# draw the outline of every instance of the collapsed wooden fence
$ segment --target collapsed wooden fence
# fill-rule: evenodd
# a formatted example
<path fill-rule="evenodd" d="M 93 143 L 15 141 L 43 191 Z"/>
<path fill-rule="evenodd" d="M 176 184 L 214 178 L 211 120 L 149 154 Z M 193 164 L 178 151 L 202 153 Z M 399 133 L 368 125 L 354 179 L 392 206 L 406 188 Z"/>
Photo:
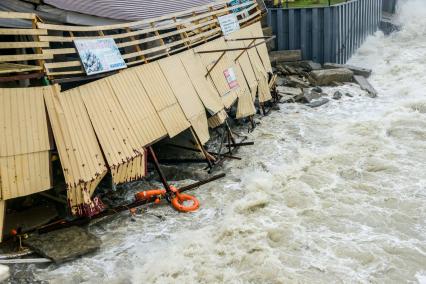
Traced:
<path fill-rule="evenodd" d="M 142 178 L 146 175 L 146 147 L 166 137 L 173 137 L 189 129 L 201 146 L 209 140 L 209 127 L 213 128 L 223 123 L 227 117 L 225 110 L 237 103 L 237 118 L 248 117 L 256 113 L 254 103 L 257 98 L 260 104 L 271 99 L 268 76 L 272 71 L 259 19 L 261 12 L 255 1 L 249 1 L 240 5 L 239 20 L 243 28 L 227 37 L 222 37 L 217 17 L 228 13 L 233 9 L 225 5 L 217 7 L 203 7 L 204 12 L 194 10 L 192 17 L 180 19 L 178 14 L 153 21 L 143 21 L 117 25 L 96 27 L 61 26 L 41 23 L 34 15 L 10 13 L 0 13 L 0 17 L 22 17 L 34 22 L 33 29 L 0 29 L 0 35 L 24 35 L 25 41 L 0 41 L 0 49 L 30 49 L 32 53 L 0 56 L 1 70 L 9 75 L 1 78 L 24 79 L 46 76 L 53 82 L 59 78 L 84 78 L 82 67 L 72 43 L 75 38 L 88 38 L 111 37 L 115 39 L 129 68 L 89 83 L 65 91 L 57 84 L 41 87 L 15 88 L 0 88 L 0 128 L 5 135 L 0 139 L 0 224 L 3 220 L 5 200 L 47 190 L 52 187 L 51 166 L 51 151 L 56 145 L 67 188 L 67 199 L 71 212 L 76 215 L 92 215 L 96 210 L 92 196 L 96 188 L 105 175 L 110 171 L 114 185 Z M 235 71 L 237 78 L 237 87 L 231 86 L 224 76 L 224 71 L 231 68 Z M 150 48 L 146 43 L 154 43 Z"/>

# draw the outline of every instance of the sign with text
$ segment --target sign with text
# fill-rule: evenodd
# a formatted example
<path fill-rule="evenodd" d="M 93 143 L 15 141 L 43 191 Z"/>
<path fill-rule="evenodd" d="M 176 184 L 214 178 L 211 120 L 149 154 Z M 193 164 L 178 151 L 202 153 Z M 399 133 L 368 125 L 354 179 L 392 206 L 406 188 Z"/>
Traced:
<path fill-rule="evenodd" d="M 104 38 L 100 39 L 83 39 L 73 40 L 78 52 L 87 75 L 92 75 L 111 71 L 125 68 L 127 67 L 115 42 L 112 38 Z"/>
<path fill-rule="evenodd" d="M 240 26 L 237 18 L 235 14 L 231 13 L 233 14 L 230 14 L 219 17 L 218 18 L 219 23 L 224 36 L 228 35 L 240 29 Z"/>
<path fill-rule="evenodd" d="M 230 89 L 238 88 L 239 86 L 236 75 L 233 68 L 232 67 L 225 70 L 224 71 L 224 75 L 228 83 Z"/>

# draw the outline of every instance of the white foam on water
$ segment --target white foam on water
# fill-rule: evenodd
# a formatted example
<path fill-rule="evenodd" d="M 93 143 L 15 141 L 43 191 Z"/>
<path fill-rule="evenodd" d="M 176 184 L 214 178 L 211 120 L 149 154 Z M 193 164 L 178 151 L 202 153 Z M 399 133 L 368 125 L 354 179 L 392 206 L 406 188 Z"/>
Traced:
<path fill-rule="evenodd" d="M 400 5 L 399 21 L 404 24 L 402 30 L 388 37 L 379 32 L 369 38 L 349 63 L 370 67 L 375 71 L 370 80 L 379 92 L 378 99 L 370 99 L 357 86 L 349 85 L 339 88 L 326 88 L 330 94 L 337 90 L 354 95 L 312 110 L 302 105 L 281 105 L 281 110 L 261 119 L 261 124 L 249 137 L 256 145 L 239 150 L 242 161 L 226 162 L 227 178 L 207 185 L 193 192 L 201 201 L 200 211 L 189 214 L 179 214 L 166 205 L 153 207 L 132 222 L 125 212 L 112 220 L 94 225 L 90 229 L 103 240 L 102 250 L 96 254 L 59 266 L 52 265 L 45 268 L 32 268 L 37 278 L 54 283 L 315 283 L 347 282 L 425 283 L 426 250 L 426 5 L 423 0 L 412 0 Z"/>

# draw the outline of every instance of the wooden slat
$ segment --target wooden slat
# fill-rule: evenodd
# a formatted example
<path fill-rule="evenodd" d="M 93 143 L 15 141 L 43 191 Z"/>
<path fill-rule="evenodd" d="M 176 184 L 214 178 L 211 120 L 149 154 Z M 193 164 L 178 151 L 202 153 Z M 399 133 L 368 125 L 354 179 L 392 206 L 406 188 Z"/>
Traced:
<path fill-rule="evenodd" d="M 0 243 L 2 242 L 3 234 L 4 223 L 5 219 L 6 203 L 5 201 L 1 199 L 1 190 L 0 193 L 0 228 L 3 228 L 0 231 Z"/>
<path fill-rule="evenodd" d="M 50 76 L 58 76 L 75 75 L 86 74 L 84 70 L 78 70 L 76 71 L 71 71 L 55 72 L 51 72 L 47 71 L 47 74 Z"/>
<path fill-rule="evenodd" d="M 202 144 L 206 143 L 209 139 L 207 118 L 204 106 L 192 84 L 190 78 L 187 74 L 183 65 L 178 56 L 173 56 L 159 60 L 158 63 L 169 84 L 185 115 L 200 139 Z"/>
<path fill-rule="evenodd" d="M 7 29 L 3 28 L 1 29 L 0 30 L 0 35 L 48 35 L 47 30 L 43 29 Z"/>
<path fill-rule="evenodd" d="M 226 108 L 228 108 L 236 101 L 240 87 L 242 86 L 241 82 L 240 82 L 242 78 L 237 78 L 239 86 L 235 88 L 231 89 L 223 72 L 227 69 L 232 68 L 238 77 L 237 68 L 235 64 L 228 53 L 212 53 L 204 53 L 202 54 L 198 54 L 198 57 L 204 66 L 206 71 L 205 72 L 206 77 L 210 80 L 217 90 L 220 95 L 222 101 Z M 211 41 L 195 49 L 196 52 L 206 50 L 218 50 L 225 49 L 226 45 L 223 38 L 220 38 L 213 41 Z M 207 70 L 211 70 L 208 75 Z"/>
<path fill-rule="evenodd" d="M 114 183 L 118 184 L 142 178 L 146 174 L 144 146 L 140 141 L 132 127 L 129 120 L 110 85 L 106 79 L 100 79 L 100 80 L 78 87 L 81 94 L 92 124 L 106 159 L 111 171 Z M 122 91 L 131 91 L 132 86 L 127 86 L 131 88 Z"/>
<path fill-rule="evenodd" d="M 0 62 L 6 62 L 25 61 L 32 60 L 49 59 L 53 59 L 53 55 L 49 54 L 23 54 L 21 55 L 1 55 L 0 58 Z"/>
<path fill-rule="evenodd" d="M 46 87 L 35 87 L 31 88 L 6 88 L 0 89 L 0 128 L 4 137 L 0 141 L 0 188 L 4 200 L 27 195 L 49 189 L 51 187 L 49 151 L 52 147 L 48 133 L 47 117 L 44 103 L 43 94 Z"/>
<path fill-rule="evenodd" d="M 42 70 L 42 67 L 38 66 L 21 64 L 7 63 L 0 63 L 0 74 L 17 73 L 27 72 L 32 71 L 37 71 Z"/>
<path fill-rule="evenodd" d="M 183 44 L 186 39 L 184 40 L 174 41 L 174 42 L 160 46 L 136 52 L 124 54 L 122 58 L 127 60 L 139 57 L 143 55 L 146 56 L 146 55 L 161 51 L 170 48 Z M 51 70 L 56 68 L 73 67 L 77 67 L 82 66 L 80 61 L 67 61 L 69 62 L 64 62 L 46 63 L 45 66 L 47 70 L 47 75 L 65 75 L 69 72 L 73 72 L 72 74 L 81 74 L 85 72 L 81 71 L 64 71 L 55 73 Z M 139 63 L 143 63 L 145 60 L 139 60 L 137 61 L 132 61 L 127 65 L 133 65 Z M 215 34 L 221 29 L 216 27 L 216 29 L 207 33 L 208 34 Z M 203 35 L 196 35 L 192 39 L 202 38 Z M 147 59 L 153 59 L 148 57 L 147 57 Z"/>
<path fill-rule="evenodd" d="M 71 207 L 72 213 L 78 215 L 83 212 L 83 208 L 90 208 L 91 202 L 90 198 L 101 179 L 106 175 L 107 169 L 105 161 L 90 120 L 78 89 L 74 89 L 60 94 L 53 85 L 44 94 L 45 101 L 56 144 L 58 150 L 65 179 L 67 186 L 67 199 Z"/>
<path fill-rule="evenodd" d="M 146 146 L 167 135 L 167 132 L 159 117 L 146 92 L 134 69 L 129 69 L 107 78 L 107 80 L 129 121 L 129 124 L 133 129 L 141 145 Z"/>
<path fill-rule="evenodd" d="M 26 13 L 12 12 L 0 11 L 0 18 L 5 19 L 27 19 L 31 20 L 36 18 L 36 15 L 33 13 Z"/>
<path fill-rule="evenodd" d="M 163 25 L 156 28 L 148 28 L 129 32 L 116 34 L 108 35 L 109 38 L 118 39 L 123 39 L 141 35 L 154 32 L 156 30 L 166 30 L 175 28 L 176 24 L 172 22 L 172 24 Z M 75 38 L 82 39 L 89 39 L 104 38 L 104 36 L 75 36 L 71 37 L 59 36 L 40 36 L 40 40 L 42 41 L 53 42 L 72 42 Z M 126 28 L 127 31 L 130 28 Z"/>
<path fill-rule="evenodd" d="M 205 67 L 202 64 L 198 59 L 192 50 L 179 54 L 180 59 L 183 64 L 185 69 L 197 93 L 204 105 L 211 115 L 213 115 L 223 109 L 223 105 L 217 92 L 211 84 L 209 80 L 205 78 L 204 74 L 206 71 Z"/>
<path fill-rule="evenodd" d="M 72 54 L 76 54 L 77 52 L 78 51 L 74 48 L 61 48 L 59 49 L 43 49 L 42 52 L 43 54 L 54 55 L 59 55 Z"/>
<path fill-rule="evenodd" d="M 221 125 L 225 122 L 228 117 L 227 112 L 223 109 L 214 115 L 209 118 L 208 121 L 209 127 L 213 129 Z"/>
<path fill-rule="evenodd" d="M 125 27 L 127 32 L 109 35 L 105 36 L 117 39 L 122 39 L 129 38 L 130 41 L 116 43 L 119 48 L 131 47 L 134 46 L 133 50 L 122 55 L 128 66 L 132 66 L 161 58 L 165 55 L 174 54 L 198 44 L 201 42 L 210 40 L 220 36 L 221 32 L 217 20 L 217 16 L 227 13 L 238 6 L 233 7 L 226 7 L 211 11 L 202 13 L 195 16 L 183 19 L 170 24 L 148 27 L 144 29 L 129 32 L 130 28 L 135 23 L 127 23 L 125 26 L 119 25 L 96 27 L 90 27 L 97 31 L 101 35 L 93 36 L 84 36 L 76 37 L 73 32 L 74 27 L 70 28 L 71 37 L 45 36 L 39 36 L 41 41 L 54 41 L 71 42 L 76 38 L 86 38 L 91 39 L 105 37 L 99 32 L 113 27 Z M 62 62 L 58 62 L 56 58 L 53 58 L 53 62 L 45 64 L 46 72 L 50 78 L 71 75 L 81 75 L 85 74 L 80 60 L 73 60 Z M 52 48 L 43 50 L 43 54 L 53 56 L 60 55 L 73 54 L 77 55 L 77 50 L 74 48 Z M 249 16 L 239 20 L 241 26 L 247 25 L 250 21 L 257 20 L 261 12 L 256 10 Z M 247 10 L 237 13 L 241 15 L 246 11 L 252 10 L 258 6 L 253 0 L 240 5 Z M 142 49 L 139 45 L 160 40 L 163 44 L 146 49 Z M 164 43 L 164 39 L 178 35 L 182 35 L 182 32 L 186 34 L 179 39 L 168 43 Z M 155 33 L 155 35 L 147 38 L 135 39 L 135 36 L 147 33 Z M 40 23 L 37 25 L 42 28 L 58 28 L 63 26 L 53 25 L 53 26 Z M 178 27 L 182 27 L 177 30 L 167 31 L 169 29 L 174 29 Z M 159 33 L 160 29 L 166 31 L 165 33 Z M 60 68 L 63 70 L 54 70 Z M 239 69 L 236 71 L 241 73 Z"/>
<path fill-rule="evenodd" d="M 145 55 L 156 52 L 164 50 L 183 44 L 188 39 L 182 39 L 177 41 L 176 41 L 160 46 L 144 50 L 140 52 L 137 52 L 125 54 L 123 56 L 124 59 L 128 59 L 136 57 L 141 55 Z M 215 33 L 221 29 L 218 28 L 205 33 L 209 35 Z M 193 37 L 191 38 L 194 39 L 202 38 L 202 35 L 198 35 Z"/>
<path fill-rule="evenodd" d="M 162 72 L 160 67 L 157 62 L 150 63 L 137 67 L 133 68 L 145 89 L 147 94 L 160 117 L 170 137 L 173 137 L 190 127 L 190 126 L 167 80 Z"/>
<path fill-rule="evenodd" d="M 117 43 L 117 47 L 121 48 L 133 46 L 150 42 L 163 39 L 177 35 L 182 32 L 193 30 L 208 25 L 209 22 L 201 24 L 192 26 L 176 31 L 169 32 L 143 39 L 133 40 L 127 42 Z M 49 54 L 59 55 L 66 54 L 70 54 L 77 53 L 77 50 L 74 48 L 59 48 L 55 49 L 44 49 L 42 53 Z M 136 34 L 142 34 L 142 32 L 136 33 L 120 34 L 120 38 L 124 38 L 123 34 L 127 37 L 132 37 Z M 112 36 L 105 36 L 87 37 L 88 39 L 99 38 L 103 38 L 107 37 L 116 38 L 117 34 Z M 147 33 L 158 30 L 155 28 L 150 28 L 149 31 L 143 30 L 143 33 Z M 76 38 L 66 38 L 72 41 Z M 41 37 L 43 41 L 46 38 Z M 215 19 L 209 23 L 216 21 Z M 185 39 L 184 42 L 189 41 Z M 49 43 L 44 43 L 47 44 L 47 48 Z M 65 39 L 62 36 L 61 39 Z M 80 39 L 82 37 L 77 37 Z M 131 34 L 130 36 L 127 34 Z M 1 43 L 0 46 L 1 48 Z"/>
<path fill-rule="evenodd" d="M 49 47 L 49 43 L 47 42 L 0 42 L 0 49 L 4 49 L 23 48 L 33 48 L 40 47 L 47 48 Z"/>
<path fill-rule="evenodd" d="M 13 75 L 9 74 L 8 76 L 0 76 L 0 82 L 8 82 L 24 80 L 33 79 L 39 79 L 45 76 L 44 72 L 36 72 L 38 73 L 34 73 L 14 74 Z"/>
<path fill-rule="evenodd" d="M 267 48 L 266 44 L 267 43 L 256 46 L 256 49 L 259 55 L 263 65 L 265 67 L 266 71 L 272 73 L 272 68 Z M 251 25 L 251 34 L 255 37 L 259 37 L 264 36 L 260 21 Z"/>
<path fill-rule="evenodd" d="M 164 54 L 159 54 L 161 55 L 148 56 L 147 55 L 146 60 L 151 61 L 153 61 L 159 58 L 165 57 L 164 56 Z M 127 66 L 131 66 L 143 63 L 143 61 L 141 60 L 136 60 L 134 61 L 128 62 Z M 184 47 L 173 49 L 174 50 L 170 53 L 172 54 L 176 53 L 185 49 L 186 49 L 185 45 Z M 213 34 L 213 35 L 205 39 L 207 39 L 208 40 L 216 38 L 220 35 L 216 34 Z"/>
<path fill-rule="evenodd" d="M 47 63 L 45 64 L 45 68 L 50 69 L 60 68 L 69 67 L 75 67 L 82 66 L 80 61 L 69 61 L 67 62 L 61 62 Z"/>
<path fill-rule="evenodd" d="M 37 152 L 47 151 L 51 149 L 48 133 L 48 127 L 46 118 L 46 114 L 43 97 L 44 87 L 34 87 L 30 88 L 0 88 L 0 127 L 3 137 L 0 141 L 0 157 L 6 157 Z"/>
<path fill-rule="evenodd" d="M 50 154 L 47 150 L 42 152 L 38 152 L 6 157 L 0 157 L 0 177 L 2 181 L 0 189 L 4 200 L 25 196 L 50 189 L 51 188 L 50 165 Z"/>

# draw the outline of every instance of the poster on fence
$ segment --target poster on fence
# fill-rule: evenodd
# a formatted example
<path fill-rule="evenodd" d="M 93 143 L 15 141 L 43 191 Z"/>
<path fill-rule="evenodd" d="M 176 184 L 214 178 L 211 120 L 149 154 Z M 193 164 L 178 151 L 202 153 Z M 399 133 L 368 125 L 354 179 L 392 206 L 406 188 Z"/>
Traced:
<path fill-rule="evenodd" d="M 236 75 L 233 68 L 232 67 L 225 70 L 224 71 L 224 75 L 228 83 L 230 89 L 234 89 L 239 87 L 239 86 Z"/>
<path fill-rule="evenodd" d="M 126 68 L 126 64 L 115 42 L 112 38 L 104 38 L 100 39 L 78 39 L 74 40 L 74 43 L 78 52 L 87 75 L 92 75 L 111 71 Z"/>
<path fill-rule="evenodd" d="M 224 36 L 228 35 L 240 29 L 239 21 L 238 20 L 235 14 L 231 13 L 233 14 L 230 14 L 218 17 L 218 20 L 222 31 Z"/>

